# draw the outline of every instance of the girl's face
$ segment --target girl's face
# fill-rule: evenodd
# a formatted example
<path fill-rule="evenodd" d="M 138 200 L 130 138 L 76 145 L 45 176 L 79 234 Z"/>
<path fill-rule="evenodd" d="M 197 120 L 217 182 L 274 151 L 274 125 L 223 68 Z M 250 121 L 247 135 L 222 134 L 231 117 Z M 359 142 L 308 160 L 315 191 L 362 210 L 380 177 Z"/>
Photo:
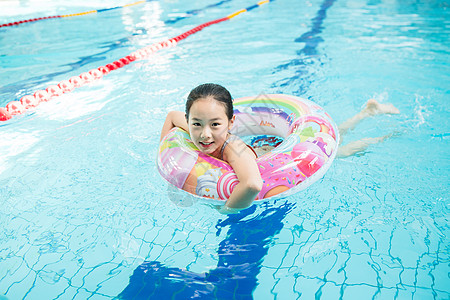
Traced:
<path fill-rule="evenodd" d="M 234 121 L 234 116 L 230 121 L 227 116 L 224 105 L 210 96 L 205 98 L 201 98 L 195 101 L 190 108 L 188 122 L 189 132 L 193 142 L 201 152 L 215 157 L 219 157 L 221 148 L 228 136 L 228 131 L 232 128 Z"/>

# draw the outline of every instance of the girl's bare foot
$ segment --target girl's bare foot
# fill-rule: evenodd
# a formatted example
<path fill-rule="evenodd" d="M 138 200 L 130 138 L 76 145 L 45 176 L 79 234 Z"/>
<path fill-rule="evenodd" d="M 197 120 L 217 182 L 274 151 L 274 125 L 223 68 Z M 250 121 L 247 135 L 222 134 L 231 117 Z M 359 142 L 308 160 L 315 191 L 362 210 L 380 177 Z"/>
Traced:
<path fill-rule="evenodd" d="M 400 112 L 394 105 L 390 104 L 382 104 L 378 102 L 374 99 L 369 99 L 366 104 L 366 108 L 363 110 L 371 116 L 379 114 L 399 114 Z"/>

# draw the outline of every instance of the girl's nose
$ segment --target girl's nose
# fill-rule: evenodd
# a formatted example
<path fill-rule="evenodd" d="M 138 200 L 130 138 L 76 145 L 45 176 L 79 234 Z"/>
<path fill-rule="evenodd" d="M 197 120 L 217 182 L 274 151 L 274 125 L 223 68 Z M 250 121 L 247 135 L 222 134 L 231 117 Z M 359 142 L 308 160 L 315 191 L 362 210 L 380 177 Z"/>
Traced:
<path fill-rule="evenodd" d="M 208 127 L 204 127 L 201 133 L 201 137 L 202 139 L 206 139 L 211 137 L 211 132 L 209 128 Z"/>

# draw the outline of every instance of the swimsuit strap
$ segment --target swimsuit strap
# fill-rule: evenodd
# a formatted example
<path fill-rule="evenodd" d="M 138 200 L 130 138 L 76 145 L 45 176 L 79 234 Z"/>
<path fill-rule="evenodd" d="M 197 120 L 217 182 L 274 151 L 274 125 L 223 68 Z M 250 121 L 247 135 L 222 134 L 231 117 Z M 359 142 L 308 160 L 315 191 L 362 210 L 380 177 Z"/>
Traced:
<path fill-rule="evenodd" d="M 223 160 L 223 153 L 225 148 L 230 141 L 235 140 L 238 138 L 237 136 L 233 135 L 230 134 L 229 136 L 222 146 L 220 152 L 220 159 Z"/>

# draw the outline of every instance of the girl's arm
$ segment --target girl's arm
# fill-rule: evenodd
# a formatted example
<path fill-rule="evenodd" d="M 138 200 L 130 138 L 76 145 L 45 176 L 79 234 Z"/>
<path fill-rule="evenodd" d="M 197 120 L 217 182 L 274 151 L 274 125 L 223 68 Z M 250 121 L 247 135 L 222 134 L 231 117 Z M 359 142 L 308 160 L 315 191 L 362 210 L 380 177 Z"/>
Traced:
<path fill-rule="evenodd" d="M 172 128 L 177 127 L 182 129 L 188 132 L 188 124 L 186 120 L 185 113 L 180 111 L 170 111 L 167 116 L 165 122 L 161 131 L 160 142 L 163 138 Z"/>
<path fill-rule="evenodd" d="M 232 208 L 228 212 L 234 212 L 234 209 L 242 209 L 250 206 L 260 191 L 261 191 L 263 182 L 256 162 L 254 153 L 250 150 L 244 142 L 240 140 L 236 140 L 229 143 L 224 150 L 224 159 L 230 164 L 237 176 L 239 181 L 226 203 L 224 212 L 226 213 L 228 208 Z"/>

